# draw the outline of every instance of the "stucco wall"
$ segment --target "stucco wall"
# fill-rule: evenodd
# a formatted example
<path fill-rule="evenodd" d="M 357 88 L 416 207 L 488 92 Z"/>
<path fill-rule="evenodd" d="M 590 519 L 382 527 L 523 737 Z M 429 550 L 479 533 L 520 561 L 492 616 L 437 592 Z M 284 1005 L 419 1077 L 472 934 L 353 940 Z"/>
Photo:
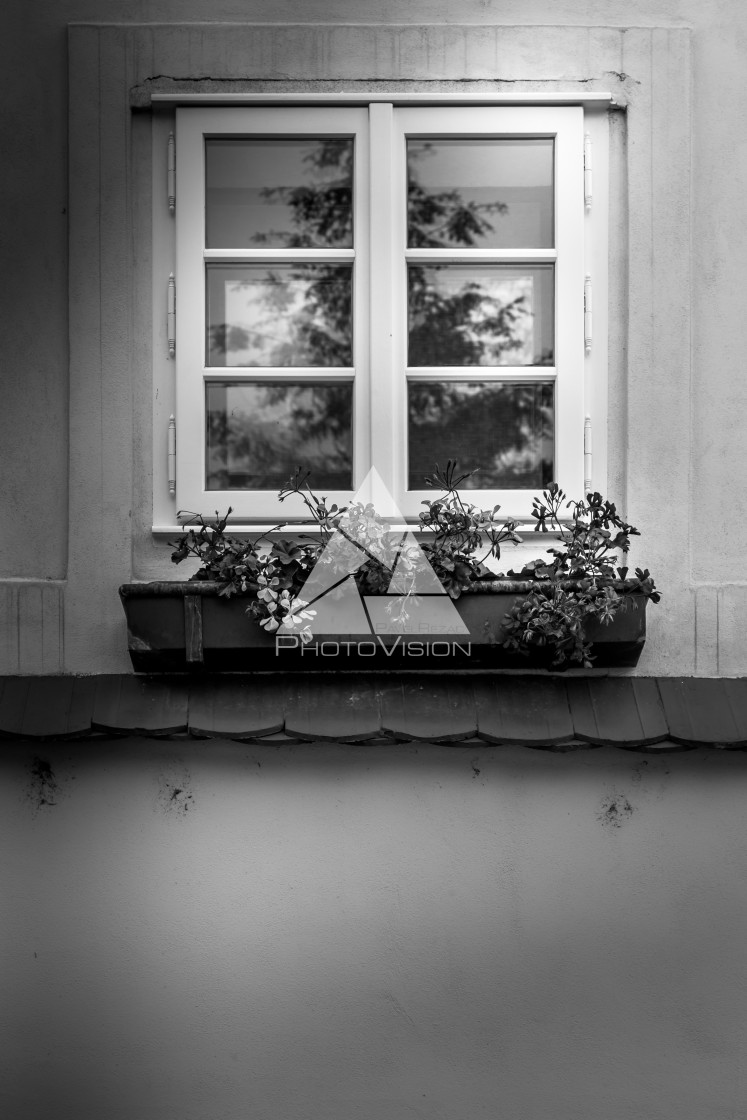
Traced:
<path fill-rule="evenodd" d="M 747 785 L 743 753 L 704 751 L 656 757 L 603 748 L 562 755 L 523 748 L 306 745 L 260 748 L 231 743 L 129 741 L 79 744 L 5 744 L 0 762 L 0 833 L 4 960 L 0 1006 L 0 1111 L 9 1120 L 382 1120 L 523 1117 L 540 1120 L 735 1120 L 747 1116 L 744 807 Z"/>
<path fill-rule="evenodd" d="M 148 122 L 130 117 L 128 89 L 158 75 L 310 81 L 315 79 L 545 81 L 545 87 L 614 88 L 627 105 L 617 186 L 622 207 L 612 232 L 627 251 L 613 259 L 608 490 L 645 534 L 635 558 L 651 566 L 667 595 L 661 610 L 652 612 L 650 638 L 640 672 L 736 674 L 747 669 L 745 586 L 738 567 L 747 531 L 738 485 L 742 457 L 741 422 L 747 390 L 739 371 L 747 327 L 739 305 L 747 235 L 740 195 L 747 153 L 735 139 L 743 132 L 747 98 L 742 82 L 747 20 L 735 0 L 697 4 L 467 3 L 425 0 L 405 6 L 380 3 L 210 4 L 208 26 L 203 4 L 144 3 L 107 6 L 106 17 L 144 28 L 72 29 L 69 85 L 66 24 L 101 20 L 101 6 L 93 2 L 11 3 L 7 16 L 5 143 L 13 173 L 3 186 L 10 221 L 3 232 L 10 313 L 5 320 L 2 432 L 5 508 L 0 548 L 0 669 L 5 672 L 125 671 L 124 622 L 116 596 L 117 582 L 168 567 L 166 543 L 151 541 L 150 346 L 150 218 L 147 199 L 135 188 L 150 159 Z"/>
<path fill-rule="evenodd" d="M 514 1117 L 531 1120 L 742 1120 L 746 1119 L 747 901 L 744 836 L 745 754 L 714 751 L 655 756 L 600 749 L 562 755 L 502 747 L 344 747 L 90 740 L 85 743 L 4 743 L 0 755 L 0 938 L 5 966 L 0 983 L 0 1113 L 9 1120 L 388 1120 Z M 747 532 L 740 492 L 745 396 L 744 211 L 747 17 L 738 1 L 410 0 L 142 0 L 16 0 L 5 4 L 3 145 L 10 174 L 2 178 L 5 329 L 0 434 L 5 503 L 0 520 L 0 672 L 128 671 L 117 584 L 169 567 L 149 533 L 151 384 L 150 198 L 133 188 L 149 176 L 150 118 L 130 113 L 130 89 L 155 76 L 247 76 L 247 57 L 259 75 L 300 82 L 331 75 L 416 80 L 522 78 L 539 70 L 559 86 L 588 79 L 628 99 L 616 122 L 616 243 L 635 250 L 612 262 L 617 305 L 611 332 L 610 489 L 646 533 L 639 557 L 653 568 L 667 596 L 652 618 L 643 672 L 745 673 L 746 582 L 738 570 Z M 67 23 L 105 19 L 152 28 L 78 29 L 72 36 L 69 88 Z M 301 27 L 222 36 L 217 24 L 305 24 Z"/>

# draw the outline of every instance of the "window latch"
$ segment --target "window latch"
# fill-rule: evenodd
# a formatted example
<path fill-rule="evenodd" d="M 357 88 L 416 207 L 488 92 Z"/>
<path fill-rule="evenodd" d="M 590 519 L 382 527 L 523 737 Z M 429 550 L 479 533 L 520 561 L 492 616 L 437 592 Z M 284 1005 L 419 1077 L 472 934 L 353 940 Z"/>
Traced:
<path fill-rule="evenodd" d="M 584 337 L 585 351 L 587 355 L 591 353 L 592 345 L 592 283 L 590 274 L 586 274 L 584 285 Z"/>
<path fill-rule="evenodd" d="M 175 211 L 175 140 L 174 133 L 170 132 L 168 137 L 167 160 L 167 187 L 168 207 L 170 214 L 174 215 Z"/>

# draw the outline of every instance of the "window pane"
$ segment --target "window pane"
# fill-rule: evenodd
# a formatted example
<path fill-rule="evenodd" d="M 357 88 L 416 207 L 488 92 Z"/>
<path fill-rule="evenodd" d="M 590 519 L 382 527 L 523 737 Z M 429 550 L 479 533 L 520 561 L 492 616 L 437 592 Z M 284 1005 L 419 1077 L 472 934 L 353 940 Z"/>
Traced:
<path fill-rule="evenodd" d="M 352 384 L 326 385 L 211 382 L 206 387 L 207 436 L 206 485 L 207 490 L 244 489 L 278 489 L 285 485 L 299 466 L 311 471 L 314 487 L 352 489 Z"/>
<path fill-rule="evenodd" d="M 552 365 L 554 360 L 554 265 L 478 265 L 450 264 L 429 266 L 411 265 L 408 269 L 408 298 L 409 366 L 435 366 Z"/>
<path fill-rule="evenodd" d="M 554 399 L 552 383 L 417 382 L 409 384 L 409 490 L 424 489 L 424 476 L 431 475 L 436 462 L 443 464 L 450 458 L 458 460 L 460 471 L 478 471 L 463 484 L 467 489 L 542 489 L 554 478 Z"/>
<path fill-rule="evenodd" d="M 410 139 L 407 143 L 408 189 L 408 246 L 417 248 L 467 246 L 482 248 L 548 248 L 554 245 L 553 216 L 553 140 L 549 138 L 485 139 Z"/>
<path fill-rule="evenodd" d="M 285 367 L 302 366 L 343 367 L 352 366 L 352 266 L 312 264 L 238 266 L 217 264 L 207 266 L 207 295 L 208 311 L 207 364 L 211 366 L 258 366 Z"/>
<path fill-rule="evenodd" d="M 352 194 L 353 139 L 309 138 L 258 139 L 214 139 L 206 141 L 206 245 L 210 248 L 244 248 L 264 246 L 275 248 L 313 247 L 353 247 Z"/>

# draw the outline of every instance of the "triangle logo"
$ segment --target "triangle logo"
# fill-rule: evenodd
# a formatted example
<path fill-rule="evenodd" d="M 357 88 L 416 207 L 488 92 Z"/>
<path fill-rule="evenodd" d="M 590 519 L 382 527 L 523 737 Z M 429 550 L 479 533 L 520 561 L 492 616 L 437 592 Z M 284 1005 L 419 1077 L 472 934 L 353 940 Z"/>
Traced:
<path fill-rule="evenodd" d="M 314 634 L 360 635 L 370 633 L 370 627 L 364 606 L 353 576 L 351 575 L 315 600 L 310 609 L 316 613 L 310 627 Z M 284 634 L 283 623 L 277 632 Z"/>
<path fill-rule="evenodd" d="M 388 589 L 388 595 L 427 594 L 447 595 L 446 591 L 436 575 L 426 556 L 412 535 L 408 532 L 403 541 L 394 568 L 392 580 Z"/>
<path fill-rule="evenodd" d="M 314 615 L 309 627 L 313 634 L 409 634 L 424 638 L 432 636 L 469 635 L 469 631 L 401 514 L 376 470 L 372 468 L 339 521 L 337 529 L 326 545 L 304 586 L 297 602 Z M 386 594 L 361 596 L 355 578 L 356 574 L 367 562 L 379 567 L 384 581 L 388 581 Z M 277 631 L 280 635 L 292 633 L 284 622 Z"/>

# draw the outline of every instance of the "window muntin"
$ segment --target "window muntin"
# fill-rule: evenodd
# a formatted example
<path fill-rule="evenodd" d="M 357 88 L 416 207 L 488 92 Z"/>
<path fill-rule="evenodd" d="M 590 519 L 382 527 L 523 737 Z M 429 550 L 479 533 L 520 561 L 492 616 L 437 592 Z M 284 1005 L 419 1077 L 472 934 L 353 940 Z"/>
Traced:
<path fill-rule="evenodd" d="M 332 500 L 345 501 L 374 464 L 409 517 L 430 494 L 416 481 L 438 461 L 457 456 L 465 469 L 476 466 L 474 501 L 500 502 L 507 513 L 528 515 L 532 494 L 552 476 L 573 493 L 583 487 L 583 276 L 582 112 L 581 108 L 397 108 L 379 102 L 366 109 L 187 109 L 178 111 L 180 204 L 177 212 L 179 308 L 177 399 L 179 430 L 177 508 L 214 512 L 219 494 L 242 521 L 279 517 L 276 478 L 288 460 L 305 465 Z M 304 436 L 302 385 L 322 418 L 323 385 L 336 384 L 337 456 L 331 454 L 329 439 Z M 447 306 L 453 314 L 434 331 L 413 294 L 417 289 L 431 307 Z M 420 405 L 437 391 L 449 405 L 438 420 Z M 213 380 L 234 410 L 207 405 Z M 413 204 L 414 190 L 430 205 L 432 220 L 424 223 Z M 351 202 L 315 208 L 315 202 L 334 191 Z M 448 222 L 443 226 L 443 195 L 457 196 Z M 274 441 L 257 442 L 257 432 L 275 423 Z M 266 161 L 242 187 L 242 168 Z M 326 476 L 320 467 L 325 447 L 331 456 Z M 252 418 L 238 441 L 241 414 Z M 327 177 L 314 184 L 315 163 Z M 349 406 L 349 427 L 339 428 Z M 246 455 L 252 429 L 255 450 Z M 184 325 L 185 283 L 189 318 Z"/>

